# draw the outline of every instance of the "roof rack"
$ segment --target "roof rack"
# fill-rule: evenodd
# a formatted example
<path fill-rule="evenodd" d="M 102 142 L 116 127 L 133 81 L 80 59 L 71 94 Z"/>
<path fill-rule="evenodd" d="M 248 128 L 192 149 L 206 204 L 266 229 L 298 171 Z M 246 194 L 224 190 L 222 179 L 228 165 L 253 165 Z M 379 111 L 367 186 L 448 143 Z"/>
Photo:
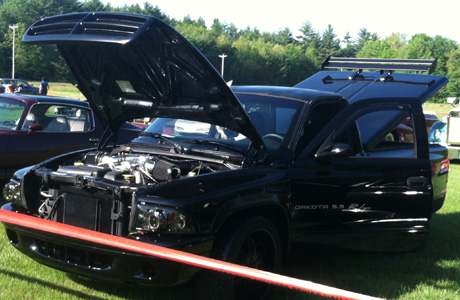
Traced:
<path fill-rule="evenodd" d="M 360 74 L 364 70 L 380 70 L 381 73 L 387 71 L 391 72 L 396 71 L 418 71 L 431 73 L 434 69 L 436 65 L 436 59 L 396 59 L 374 58 L 359 58 L 337 57 L 329 57 L 322 63 L 322 70 L 327 69 L 341 69 L 354 70 L 358 69 Z"/>

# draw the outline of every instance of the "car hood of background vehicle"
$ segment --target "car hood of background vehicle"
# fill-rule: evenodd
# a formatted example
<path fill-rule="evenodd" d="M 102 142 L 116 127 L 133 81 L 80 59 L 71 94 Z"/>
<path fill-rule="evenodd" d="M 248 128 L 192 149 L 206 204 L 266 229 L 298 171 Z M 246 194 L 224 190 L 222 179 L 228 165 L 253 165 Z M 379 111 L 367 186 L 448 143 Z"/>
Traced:
<path fill-rule="evenodd" d="M 240 103 L 221 76 L 203 55 L 185 38 L 169 25 L 154 17 L 139 15 L 102 12 L 68 14 L 46 18 L 37 22 L 28 29 L 22 40 L 27 43 L 39 43 L 56 44 L 67 62 L 78 83 L 78 86 L 100 118 L 115 131 L 123 121 L 144 117 L 163 117 L 195 120 L 219 125 L 241 133 L 253 141 L 255 147 L 263 147 L 263 142 Z"/>

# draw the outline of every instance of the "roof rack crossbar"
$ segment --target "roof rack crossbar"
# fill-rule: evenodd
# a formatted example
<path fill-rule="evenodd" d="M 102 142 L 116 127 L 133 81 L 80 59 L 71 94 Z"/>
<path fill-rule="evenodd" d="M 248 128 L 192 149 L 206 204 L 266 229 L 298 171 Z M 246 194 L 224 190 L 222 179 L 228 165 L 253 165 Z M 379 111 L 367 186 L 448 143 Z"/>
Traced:
<path fill-rule="evenodd" d="M 366 58 L 360 58 L 328 57 L 322 65 L 322 69 L 341 69 L 354 70 L 356 69 L 361 70 L 399 71 L 418 71 L 431 73 L 435 66 L 436 59 L 398 59 Z"/>

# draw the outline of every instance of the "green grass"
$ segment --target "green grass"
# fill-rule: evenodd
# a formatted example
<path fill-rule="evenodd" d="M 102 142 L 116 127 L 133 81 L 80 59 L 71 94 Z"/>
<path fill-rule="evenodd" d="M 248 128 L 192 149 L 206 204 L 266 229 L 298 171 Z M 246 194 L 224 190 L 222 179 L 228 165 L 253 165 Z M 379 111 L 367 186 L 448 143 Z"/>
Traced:
<path fill-rule="evenodd" d="M 49 96 L 54 96 L 70 98 L 77 99 L 85 100 L 86 99 L 82 93 L 77 89 L 77 87 L 69 83 L 58 83 L 50 82 L 50 89 L 48 93 Z M 29 82 L 38 87 L 40 83 L 38 82 Z"/>
<path fill-rule="evenodd" d="M 426 103 L 423 105 L 423 109 L 429 111 L 433 111 L 435 112 L 442 117 L 442 116 L 446 114 L 453 108 L 450 104 L 444 103 L 443 104 L 439 103 Z"/>
<path fill-rule="evenodd" d="M 63 97 L 78 99 L 85 100 L 86 98 L 81 93 L 75 86 L 70 84 L 56 83 L 50 83 L 50 88 L 49 95 Z"/>

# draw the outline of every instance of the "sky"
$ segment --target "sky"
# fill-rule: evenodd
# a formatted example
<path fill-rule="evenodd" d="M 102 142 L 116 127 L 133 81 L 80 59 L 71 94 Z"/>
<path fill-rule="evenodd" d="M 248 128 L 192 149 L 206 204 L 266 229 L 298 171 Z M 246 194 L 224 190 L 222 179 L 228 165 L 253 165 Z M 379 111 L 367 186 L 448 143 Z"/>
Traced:
<path fill-rule="evenodd" d="M 367 1 L 357 0 L 353 1 L 339 0 L 312 1 L 308 0 L 281 0 L 277 1 L 243 0 L 149 0 L 150 5 L 157 6 L 168 16 L 179 20 L 188 15 L 195 20 L 201 17 L 205 20 L 207 27 L 211 26 L 214 19 L 218 18 L 221 22 L 228 24 L 232 23 L 239 29 L 256 28 L 262 32 L 276 32 L 288 27 L 296 37 L 299 29 L 307 20 L 311 23 L 314 30 L 322 34 L 330 23 L 338 38 L 342 40 L 348 31 L 353 39 L 357 39 L 359 30 L 365 28 L 372 33 L 376 33 L 381 38 L 385 38 L 394 33 L 406 34 L 408 40 L 415 34 L 424 33 L 431 37 L 438 35 L 454 40 L 460 44 L 460 0 L 399 0 Z M 145 0 L 100 0 L 104 3 L 110 3 L 115 7 L 139 3 L 142 7 Z"/>

